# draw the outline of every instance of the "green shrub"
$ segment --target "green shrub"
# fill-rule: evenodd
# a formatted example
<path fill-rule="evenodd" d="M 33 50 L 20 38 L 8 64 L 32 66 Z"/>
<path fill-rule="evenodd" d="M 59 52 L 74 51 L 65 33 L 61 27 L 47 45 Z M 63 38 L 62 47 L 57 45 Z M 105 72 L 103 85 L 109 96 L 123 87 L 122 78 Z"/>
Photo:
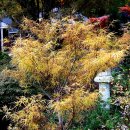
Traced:
<path fill-rule="evenodd" d="M 70 130 L 82 130 L 80 129 L 87 130 L 103 130 L 101 129 L 105 130 L 103 129 L 108 130 L 115 129 L 118 125 L 118 124 L 121 120 L 121 118 L 119 117 L 121 117 L 119 112 L 115 110 L 111 112 L 108 110 L 103 109 L 101 106 L 101 105 L 98 104 L 97 107 L 87 112 L 83 113 L 84 117 L 86 114 L 86 116 L 81 124 L 72 124 L 74 125 L 72 129 Z"/>
<path fill-rule="evenodd" d="M 11 104 L 10 103 L 15 101 L 17 96 L 19 96 L 23 94 L 22 90 L 19 86 L 18 82 L 16 80 L 9 77 L 6 77 L 0 76 L 0 106 L 2 106 L 6 104 L 7 105 Z"/>
<path fill-rule="evenodd" d="M 7 66 L 8 66 L 9 63 L 11 59 L 8 55 L 8 54 L 0 52 L 0 71 L 1 71 Z"/>

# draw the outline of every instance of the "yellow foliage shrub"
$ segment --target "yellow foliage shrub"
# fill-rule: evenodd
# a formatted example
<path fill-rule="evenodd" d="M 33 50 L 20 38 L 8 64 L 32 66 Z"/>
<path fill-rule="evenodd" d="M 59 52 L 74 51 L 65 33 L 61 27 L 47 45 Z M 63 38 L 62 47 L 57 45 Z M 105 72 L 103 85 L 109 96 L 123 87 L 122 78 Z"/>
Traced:
<path fill-rule="evenodd" d="M 53 85 L 51 86 L 60 86 L 61 81 L 67 78 L 68 82 L 72 80 L 77 79 L 74 81 L 83 84 L 90 84 L 94 77 L 98 72 L 106 70 L 106 69 L 115 67 L 120 61 L 123 58 L 124 52 L 128 47 L 128 41 L 125 42 L 120 39 L 111 40 L 108 36 L 104 30 L 93 31 L 91 26 L 81 23 L 77 22 L 73 25 L 66 23 L 58 22 L 52 26 L 48 21 L 44 22 L 40 24 L 24 19 L 28 29 L 32 26 L 34 27 L 29 30 L 33 33 L 39 37 L 38 40 L 26 39 L 18 39 L 15 45 L 12 50 L 13 58 L 13 62 L 18 68 L 20 76 L 20 80 L 28 82 L 27 80 L 23 80 L 21 77 L 25 78 L 28 73 L 30 78 L 39 82 L 44 82 L 45 79 L 49 77 L 50 81 Z M 57 44 L 60 44 L 62 47 L 56 50 L 52 47 Z M 60 38 L 64 41 L 62 43 L 58 43 Z M 42 38 L 38 36 L 39 34 Z"/>
<path fill-rule="evenodd" d="M 16 125 L 10 125 L 8 128 L 8 130 L 24 130 L 22 129 L 29 130 L 56 130 L 57 125 L 49 121 L 45 113 L 45 111 L 47 108 L 46 104 L 45 106 L 45 102 L 42 98 L 42 95 L 38 94 L 40 95 L 35 95 L 28 98 L 27 98 L 23 96 L 17 99 L 19 100 L 15 102 L 15 107 L 12 109 L 8 109 L 5 105 L 3 108 L 4 112 L 5 110 L 6 116 Z"/>
<path fill-rule="evenodd" d="M 70 115 L 68 116 L 72 118 L 73 116 L 78 117 L 76 116 L 80 116 L 80 112 L 87 110 L 95 106 L 96 104 L 96 102 L 98 98 L 98 93 L 94 92 L 96 93 L 91 93 L 87 92 L 82 88 L 78 88 L 80 89 L 77 89 L 73 91 L 69 94 L 59 101 L 53 102 L 55 101 L 51 101 L 51 108 L 55 109 L 54 110 L 54 112 L 60 113 L 60 114 L 65 116 L 66 115 Z M 73 115 L 74 114 L 76 115 Z"/>
<path fill-rule="evenodd" d="M 83 118 L 80 113 L 94 107 L 98 98 L 98 94 L 96 92 L 92 93 L 86 92 L 86 86 L 90 86 L 93 81 L 93 79 L 97 73 L 116 66 L 122 59 L 125 54 L 125 51 L 128 49 L 130 41 L 126 33 L 122 38 L 113 38 L 107 34 L 105 30 L 92 30 L 92 26 L 77 22 L 73 25 L 66 22 L 65 23 L 61 20 L 54 24 L 52 24 L 48 21 L 44 21 L 43 23 L 36 23 L 32 21 L 25 19 L 24 22 L 23 29 L 32 33 L 32 38 L 27 38 L 23 39 L 21 38 L 17 39 L 15 46 L 12 49 L 12 64 L 17 67 L 13 70 L 8 71 L 8 75 L 9 74 L 19 80 L 22 86 L 26 86 L 26 84 L 35 82 L 39 83 L 40 88 L 41 87 L 51 95 L 52 100 L 50 104 L 50 107 L 45 109 L 47 110 L 51 108 L 58 115 L 59 123 L 61 125 L 62 115 L 65 119 L 66 116 L 69 123 L 74 117 L 77 121 Z M 26 100 L 24 101 L 26 108 L 13 114 L 11 114 L 15 123 L 16 122 L 20 125 L 25 125 L 27 128 L 27 130 L 32 130 L 31 127 L 35 130 L 39 130 L 40 127 L 38 123 L 45 120 L 45 116 L 40 114 L 40 110 L 44 110 L 44 106 L 35 106 L 35 100 L 30 102 L 26 105 Z M 48 129 L 57 129 L 57 124 L 48 122 L 41 128 Z M 72 87 L 71 85 L 76 83 L 79 84 L 78 87 Z M 66 85 L 70 91 L 66 91 Z M 35 117 L 37 120 L 33 121 Z M 58 92 L 58 96 L 54 96 L 57 94 Z M 33 36 L 34 34 L 37 38 Z M 29 105 L 33 103 L 33 105 Z M 16 118 L 13 117 L 16 116 Z"/>

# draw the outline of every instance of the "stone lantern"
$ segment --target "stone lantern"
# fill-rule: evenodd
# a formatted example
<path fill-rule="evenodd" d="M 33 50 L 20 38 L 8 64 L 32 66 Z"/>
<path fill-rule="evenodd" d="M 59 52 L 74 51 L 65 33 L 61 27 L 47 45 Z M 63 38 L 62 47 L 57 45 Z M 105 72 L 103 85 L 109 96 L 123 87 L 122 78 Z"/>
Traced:
<path fill-rule="evenodd" d="M 110 82 L 111 82 L 113 78 L 111 74 L 111 69 L 109 69 L 103 72 L 98 73 L 94 80 L 95 82 L 99 83 L 99 92 L 101 95 L 101 100 L 103 101 L 102 106 L 107 109 L 110 109 L 110 103 L 109 105 L 108 100 L 110 97 Z"/>

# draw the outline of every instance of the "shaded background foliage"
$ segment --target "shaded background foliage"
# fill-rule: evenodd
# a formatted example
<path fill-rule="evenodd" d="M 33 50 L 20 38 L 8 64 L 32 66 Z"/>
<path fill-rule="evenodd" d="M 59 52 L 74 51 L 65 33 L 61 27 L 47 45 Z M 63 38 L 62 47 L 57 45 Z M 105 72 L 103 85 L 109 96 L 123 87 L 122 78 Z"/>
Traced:
<path fill-rule="evenodd" d="M 5 12 L 5 14 L 9 15 L 15 18 L 17 18 L 18 21 L 20 17 L 25 16 L 31 18 L 35 20 L 39 17 L 39 12 L 45 12 L 44 14 L 44 18 L 49 18 L 49 12 L 50 12 L 52 8 L 56 7 L 67 8 L 71 8 L 71 9 L 76 11 L 81 12 L 85 15 L 89 17 L 92 16 L 100 16 L 106 14 L 117 13 L 118 11 L 118 7 L 122 6 L 128 3 L 129 0 L 106 0 L 104 3 L 104 0 L 67 0 L 10 0 L 0 0 L 0 7 L 1 5 L 0 11 L 3 16 L 3 12 Z"/>

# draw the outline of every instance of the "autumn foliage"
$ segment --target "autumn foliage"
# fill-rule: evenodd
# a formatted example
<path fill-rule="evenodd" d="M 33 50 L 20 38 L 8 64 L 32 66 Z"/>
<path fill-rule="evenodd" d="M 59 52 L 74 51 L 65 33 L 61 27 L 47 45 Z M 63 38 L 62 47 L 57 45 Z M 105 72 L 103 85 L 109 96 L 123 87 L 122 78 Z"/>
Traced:
<path fill-rule="evenodd" d="M 69 128 L 72 122 L 79 122 L 85 119 L 83 118 L 82 112 L 94 108 L 98 99 L 98 92 L 90 92 L 91 87 L 94 87 L 94 83 L 93 80 L 96 74 L 109 68 L 113 68 L 122 60 L 129 43 L 130 39 L 125 33 L 123 37 L 119 38 L 114 37 L 114 34 L 109 34 L 104 30 L 93 30 L 93 25 L 89 24 L 84 24 L 80 22 L 76 22 L 75 24 L 69 24 L 68 19 L 63 19 L 54 23 L 50 23 L 50 21 L 44 21 L 41 23 L 37 23 L 31 20 L 25 19 L 22 26 L 23 31 L 28 33 L 29 35 L 25 37 L 18 38 L 15 45 L 12 49 L 12 63 L 15 67 L 15 69 L 9 70 L 2 72 L 13 77 L 19 81 L 21 86 L 26 88 L 30 86 L 35 86 L 41 89 L 43 93 L 40 98 L 36 96 L 29 98 L 22 97 L 17 103 L 16 101 L 16 106 L 22 103 L 23 110 L 16 109 L 16 112 L 8 114 L 9 117 L 16 123 L 16 127 L 20 130 L 24 128 L 28 130 L 33 127 L 36 130 L 51 130 L 55 130 L 65 128 Z M 55 118 L 59 121 L 52 122 L 49 116 L 43 114 L 45 110 L 48 115 L 53 116 L 55 113 Z M 37 118 L 34 122 L 34 117 Z M 126 40 L 121 40 L 124 38 Z M 43 112 L 41 115 L 41 111 Z M 24 113 L 28 113 L 27 115 Z"/>

